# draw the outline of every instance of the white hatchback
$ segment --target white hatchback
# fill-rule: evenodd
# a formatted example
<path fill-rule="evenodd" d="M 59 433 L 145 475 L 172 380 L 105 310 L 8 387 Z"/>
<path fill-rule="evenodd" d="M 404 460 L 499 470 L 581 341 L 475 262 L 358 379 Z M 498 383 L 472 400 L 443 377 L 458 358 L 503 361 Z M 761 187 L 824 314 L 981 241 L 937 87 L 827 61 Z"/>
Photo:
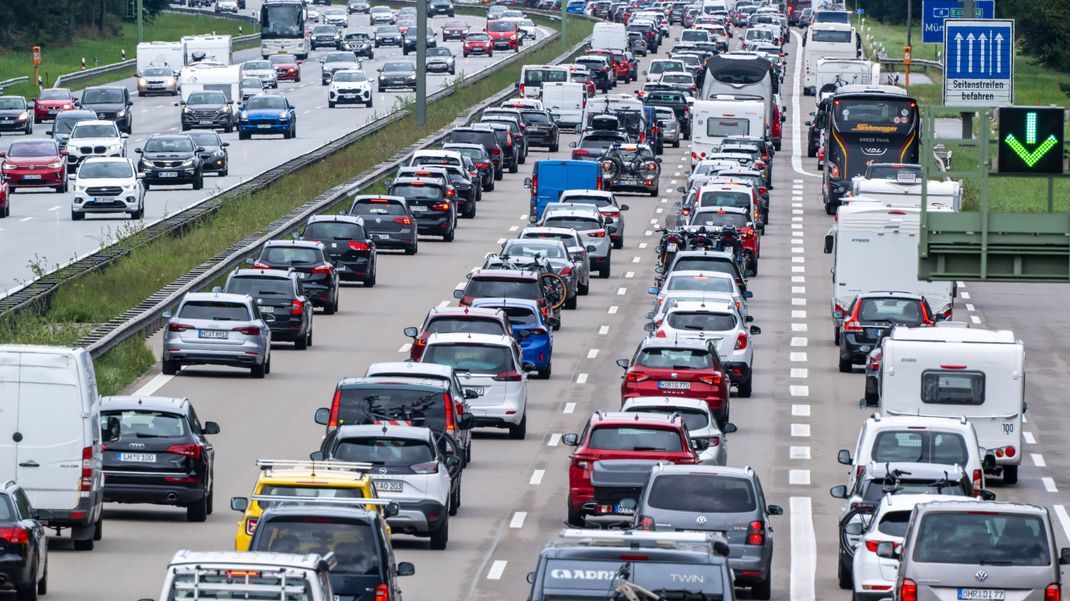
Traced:
<path fill-rule="evenodd" d="M 647 329 L 654 332 L 655 337 L 670 338 L 694 338 L 715 341 L 717 352 L 723 367 L 741 397 L 750 397 L 752 388 L 753 348 L 752 337 L 761 334 L 760 327 L 753 325 L 747 326 L 748 321 L 730 301 L 703 300 L 679 302 L 674 308 L 666 312 L 665 317 L 661 322 L 648 324 Z"/>
<path fill-rule="evenodd" d="M 886 495 L 879 504 L 868 524 L 856 523 L 851 526 L 853 535 L 861 537 L 854 548 L 852 571 L 853 600 L 877 601 L 890 596 L 896 582 L 899 560 L 878 557 L 876 553 L 879 543 L 890 542 L 897 549 L 901 549 L 907 527 L 915 506 L 921 503 L 949 500 L 946 496 L 927 494 Z"/>

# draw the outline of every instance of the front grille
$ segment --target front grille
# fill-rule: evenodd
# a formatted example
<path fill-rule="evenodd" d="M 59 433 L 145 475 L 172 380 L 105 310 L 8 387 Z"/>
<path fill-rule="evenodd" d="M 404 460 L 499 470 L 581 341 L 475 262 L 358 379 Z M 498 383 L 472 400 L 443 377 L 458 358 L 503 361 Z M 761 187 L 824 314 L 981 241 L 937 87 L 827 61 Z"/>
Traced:
<path fill-rule="evenodd" d="M 91 196 L 101 197 L 116 196 L 122 193 L 122 188 L 115 186 L 109 186 L 105 187 L 90 187 L 86 189 L 86 193 Z"/>
<path fill-rule="evenodd" d="M 107 150 L 107 146 L 79 146 L 79 152 L 84 155 L 95 154 L 104 154 Z"/>
<path fill-rule="evenodd" d="M 191 114 L 193 118 L 200 120 L 213 120 L 217 115 L 219 111 L 212 109 L 206 110 L 193 110 Z"/>
<path fill-rule="evenodd" d="M 164 161 L 157 160 L 149 162 L 155 167 L 160 168 L 175 168 L 180 166 L 183 162 L 182 160 Z"/>

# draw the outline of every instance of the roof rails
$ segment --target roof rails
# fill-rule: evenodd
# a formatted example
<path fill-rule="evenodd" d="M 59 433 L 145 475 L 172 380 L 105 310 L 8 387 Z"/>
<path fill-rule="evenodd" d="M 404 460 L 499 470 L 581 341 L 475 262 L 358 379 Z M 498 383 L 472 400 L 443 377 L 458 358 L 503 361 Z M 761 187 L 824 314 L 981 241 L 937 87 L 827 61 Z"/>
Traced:
<path fill-rule="evenodd" d="M 712 532 L 677 532 L 655 531 L 566 529 L 560 532 L 559 538 L 591 546 L 628 546 L 634 548 L 650 548 L 677 549 L 686 544 L 710 544 L 718 555 L 728 556 L 729 548 L 723 535 Z"/>
<path fill-rule="evenodd" d="M 388 499 L 356 497 L 309 497 L 278 495 L 254 495 L 246 498 L 253 501 L 276 504 L 317 505 L 345 505 L 359 507 L 370 506 L 384 506 L 397 505 L 397 502 Z"/>
<path fill-rule="evenodd" d="M 261 470 L 280 469 L 308 469 L 314 472 L 318 469 L 334 471 L 349 471 L 360 474 L 369 471 L 374 467 L 369 463 L 334 461 L 296 460 L 282 460 L 260 459 L 255 462 Z"/>

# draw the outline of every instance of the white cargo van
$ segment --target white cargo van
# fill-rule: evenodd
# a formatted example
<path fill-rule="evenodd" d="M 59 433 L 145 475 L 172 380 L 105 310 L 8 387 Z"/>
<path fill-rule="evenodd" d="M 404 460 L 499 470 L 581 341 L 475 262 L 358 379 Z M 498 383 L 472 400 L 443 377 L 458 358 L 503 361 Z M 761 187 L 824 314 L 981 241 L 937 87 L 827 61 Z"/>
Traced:
<path fill-rule="evenodd" d="M 587 100 L 587 90 L 585 84 L 570 82 L 554 82 L 552 83 L 544 83 L 542 89 L 542 102 L 545 109 L 549 111 L 554 121 L 561 127 L 578 128 L 583 121 L 584 110 Z"/>
<path fill-rule="evenodd" d="M 212 34 L 183 36 L 180 41 L 186 45 L 186 64 L 203 61 L 220 63 L 226 65 L 231 65 L 232 47 L 232 39 L 230 35 L 214 35 Z"/>
<path fill-rule="evenodd" d="M 825 254 L 834 254 L 832 275 L 833 283 L 833 296 L 830 309 L 838 331 L 840 321 L 853 300 L 858 294 L 876 290 L 902 291 L 925 296 L 935 313 L 945 319 L 950 317 L 953 298 L 953 282 L 925 281 L 918 279 L 918 237 L 920 222 L 920 208 L 897 206 L 879 202 L 859 202 L 840 206 L 835 227 L 825 238 Z M 931 211 L 946 210 L 933 207 Z"/>
<path fill-rule="evenodd" d="M 805 95 L 817 95 L 817 80 L 818 64 L 821 59 L 837 58 L 846 58 L 857 59 L 860 54 L 860 46 L 858 42 L 858 36 L 851 25 L 837 23 L 822 23 L 814 24 L 808 28 L 803 39 L 804 69 L 803 91 Z"/>
<path fill-rule="evenodd" d="M 184 42 L 168 42 L 154 41 L 137 44 L 137 62 L 136 71 L 139 76 L 148 68 L 157 67 L 167 67 L 177 74 L 186 64 L 186 47 Z"/>
<path fill-rule="evenodd" d="M 591 37 L 591 48 L 594 50 L 612 50 L 622 52 L 629 49 L 628 37 L 625 25 L 621 23 L 607 23 L 601 22 L 594 25 Z"/>
<path fill-rule="evenodd" d="M 91 550 L 101 534 L 101 523 L 103 475 L 99 401 L 92 359 L 84 348 L 20 345 L 0 345 L 0 480 L 15 480 L 27 493 L 33 506 L 40 510 L 42 523 L 53 529 L 71 528 L 76 550 Z"/>
<path fill-rule="evenodd" d="M 523 65 L 518 89 L 521 97 L 537 99 L 541 97 L 541 90 L 545 84 L 553 82 L 568 82 L 569 71 L 567 67 L 552 65 Z"/>
<path fill-rule="evenodd" d="M 693 122 L 691 144 L 692 149 L 691 158 L 692 166 L 714 152 L 726 136 L 730 135 L 764 137 L 768 136 L 767 127 L 767 108 L 764 100 L 757 97 L 719 94 L 707 100 L 696 100 L 693 104 L 691 110 Z"/>
<path fill-rule="evenodd" d="M 943 322 L 934 327 L 910 328 L 898 327 L 884 340 L 880 376 L 880 415 L 910 415 L 932 417 L 965 417 L 975 428 L 979 444 L 995 459 L 994 473 L 1002 473 L 1004 484 L 1016 483 L 1022 455 L 1022 422 L 1026 407 L 1025 398 L 1024 345 L 1011 331 L 970 328 L 961 323 Z"/>

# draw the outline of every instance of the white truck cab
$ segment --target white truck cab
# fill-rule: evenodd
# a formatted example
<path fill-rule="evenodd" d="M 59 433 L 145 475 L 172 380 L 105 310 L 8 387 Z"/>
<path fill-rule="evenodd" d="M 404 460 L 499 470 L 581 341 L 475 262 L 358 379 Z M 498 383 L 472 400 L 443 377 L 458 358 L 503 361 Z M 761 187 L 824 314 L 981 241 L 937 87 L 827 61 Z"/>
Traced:
<path fill-rule="evenodd" d="M 323 557 L 315 554 L 305 555 L 263 552 L 199 552 L 180 549 L 173 557 L 168 567 L 159 599 L 163 601 L 178 599 L 271 599 L 281 601 L 332 601 L 337 598 L 333 593 L 328 573 L 335 562 L 332 554 Z"/>

